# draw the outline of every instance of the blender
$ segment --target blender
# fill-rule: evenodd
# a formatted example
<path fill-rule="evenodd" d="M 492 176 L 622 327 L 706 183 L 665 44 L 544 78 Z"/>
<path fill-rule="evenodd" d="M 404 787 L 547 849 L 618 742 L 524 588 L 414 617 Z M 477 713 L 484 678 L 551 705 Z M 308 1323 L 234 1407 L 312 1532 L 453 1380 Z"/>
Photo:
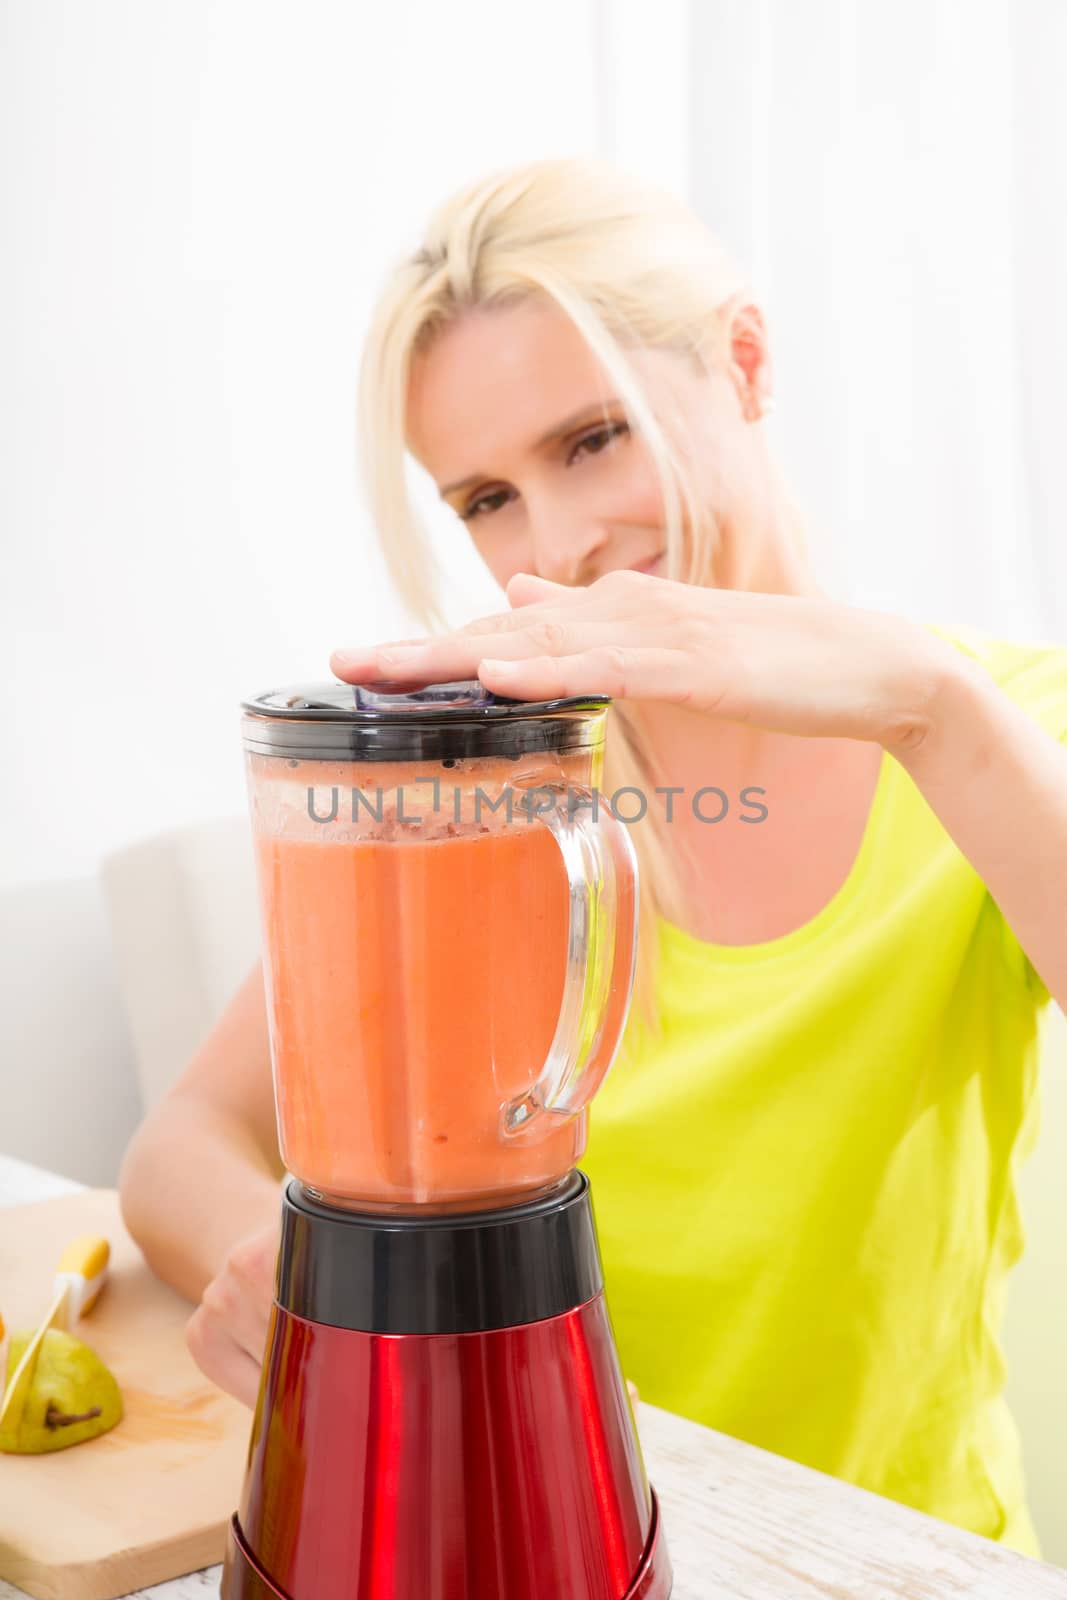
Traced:
<path fill-rule="evenodd" d="M 667 1600 L 673 1583 L 656 1497 L 648 1482 L 609 1319 L 588 1179 L 580 1170 L 590 1102 L 615 1055 L 626 1023 L 637 949 L 637 872 L 630 836 L 599 797 L 608 697 L 593 695 L 531 703 L 494 695 L 476 681 L 421 686 L 321 684 L 272 691 L 242 703 L 242 730 L 259 895 L 273 1082 L 285 1181 L 272 1313 L 239 1506 L 229 1528 L 221 1595 L 239 1600 Z"/>

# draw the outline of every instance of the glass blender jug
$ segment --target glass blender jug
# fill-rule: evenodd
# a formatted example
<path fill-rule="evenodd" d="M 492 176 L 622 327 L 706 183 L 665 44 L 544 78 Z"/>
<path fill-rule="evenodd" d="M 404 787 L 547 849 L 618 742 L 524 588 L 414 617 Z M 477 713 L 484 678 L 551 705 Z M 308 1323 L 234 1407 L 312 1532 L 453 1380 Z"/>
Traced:
<path fill-rule="evenodd" d="M 499 697 L 473 681 L 425 686 L 324 684 L 277 690 L 242 703 L 242 725 L 264 944 L 264 971 L 280 1149 L 287 1169 L 322 1203 L 362 1211 L 471 1211 L 522 1202 L 557 1190 L 585 1152 L 587 1106 L 614 1058 L 626 1020 L 636 953 L 637 876 L 632 842 L 599 793 L 608 697 L 592 695 L 531 704 Z"/>

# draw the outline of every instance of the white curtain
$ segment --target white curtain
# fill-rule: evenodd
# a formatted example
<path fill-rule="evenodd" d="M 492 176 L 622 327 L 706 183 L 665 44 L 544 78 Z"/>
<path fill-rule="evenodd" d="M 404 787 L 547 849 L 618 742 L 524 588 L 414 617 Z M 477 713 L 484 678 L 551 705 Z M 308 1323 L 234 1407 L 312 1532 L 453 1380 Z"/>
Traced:
<path fill-rule="evenodd" d="M 840 597 L 930 620 L 965 621 L 1010 636 L 1067 640 L 1067 308 L 1067 96 L 1067 4 L 1049 0 L 674 0 L 660 9 L 625 2 L 602 5 L 606 36 L 604 142 L 612 156 L 681 188 L 744 266 L 768 316 L 777 371 L 776 447 L 810 521 L 821 574 Z"/>

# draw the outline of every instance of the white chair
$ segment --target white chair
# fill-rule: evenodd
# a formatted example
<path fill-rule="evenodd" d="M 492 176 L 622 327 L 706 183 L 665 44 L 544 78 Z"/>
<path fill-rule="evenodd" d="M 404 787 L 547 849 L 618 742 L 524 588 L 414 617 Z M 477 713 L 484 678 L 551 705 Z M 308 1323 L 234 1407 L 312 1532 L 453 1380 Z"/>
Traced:
<path fill-rule="evenodd" d="M 250 829 L 246 816 L 188 826 L 144 839 L 103 858 L 100 873 L 144 1110 L 151 1108 L 174 1081 L 212 1027 L 260 954 L 260 933 Z"/>
<path fill-rule="evenodd" d="M 0 890 L 0 949 L 3 953 L 3 1003 L 0 1007 L 0 1152 L 88 1185 L 114 1186 L 122 1153 L 140 1119 L 142 1109 L 122 993 L 110 949 L 107 912 L 96 875 L 10 885 Z"/>

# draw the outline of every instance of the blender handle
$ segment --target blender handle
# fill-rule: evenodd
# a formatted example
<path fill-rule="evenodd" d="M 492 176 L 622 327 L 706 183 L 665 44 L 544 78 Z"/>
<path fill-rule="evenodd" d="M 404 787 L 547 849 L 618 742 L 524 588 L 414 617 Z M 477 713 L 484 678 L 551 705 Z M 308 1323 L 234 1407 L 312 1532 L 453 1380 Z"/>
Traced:
<path fill-rule="evenodd" d="M 602 1082 L 617 1053 L 626 1021 L 636 964 L 638 932 L 638 872 L 635 850 L 627 829 L 609 810 L 597 821 L 584 809 L 574 813 L 569 799 L 538 815 L 552 832 L 562 854 L 569 881 L 569 917 L 566 970 L 560 1016 L 545 1067 L 529 1090 L 503 1107 L 504 1133 L 548 1134 L 559 1118 L 570 1119 L 586 1106 Z M 596 809 L 597 795 L 581 785 L 541 784 L 536 791 L 573 796 Z"/>

